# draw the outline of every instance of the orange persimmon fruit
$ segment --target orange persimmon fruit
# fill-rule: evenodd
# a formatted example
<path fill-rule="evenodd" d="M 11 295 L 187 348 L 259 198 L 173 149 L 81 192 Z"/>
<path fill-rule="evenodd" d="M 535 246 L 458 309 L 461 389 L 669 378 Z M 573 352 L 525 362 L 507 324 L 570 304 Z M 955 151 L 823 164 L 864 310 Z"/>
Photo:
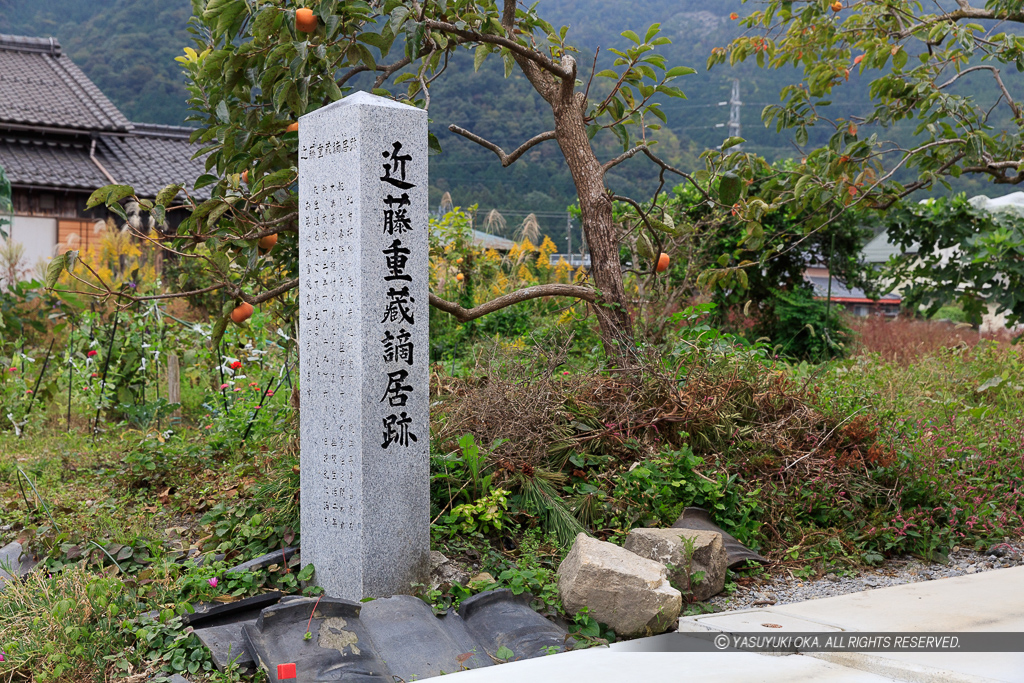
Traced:
<path fill-rule="evenodd" d="M 655 272 L 660 273 L 668 269 L 670 263 L 670 259 L 669 255 L 665 253 L 660 253 L 655 270 Z"/>
<path fill-rule="evenodd" d="M 311 8 L 298 8 L 295 13 L 295 25 L 297 30 L 306 33 L 310 33 L 316 30 L 317 26 L 317 19 Z"/>
<path fill-rule="evenodd" d="M 276 244 L 278 240 L 278 236 L 275 232 L 275 234 L 267 235 L 259 239 L 258 245 L 261 249 L 265 250 L 269 250 L 273 248 Z"/>
<path fill-rule="evenodd" d="M 230 315 L 231 320 L 237 324 L 240 324 L 246 321 L 252 314 L 254 310 L 253 306 L 247 302 L 242 302 L 234 309 L 232 311 Z"/>

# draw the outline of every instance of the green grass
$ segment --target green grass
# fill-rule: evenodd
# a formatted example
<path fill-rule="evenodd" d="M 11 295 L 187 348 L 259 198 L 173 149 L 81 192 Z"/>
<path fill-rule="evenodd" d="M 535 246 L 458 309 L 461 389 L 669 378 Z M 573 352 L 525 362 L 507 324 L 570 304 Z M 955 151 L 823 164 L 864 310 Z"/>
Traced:
<path fill-rule="evenodd" d="M 820 366 L 788 365 L 761 349 L 731 347 L 730 338 L 704 332 L 651 359 L 637 378 L 607 376 L 576 355 L 569 375 L 544 370 L 549 361 L 529 346 L 503 345 L 487 367 L 463 367 L 456 378 L 435 367 L 432 424 L 434 546 L 475 573 L 487 570 L 496 581 L 470 587 L 450 586 L 423 596 L 441 609 L 475 592 L 497 586 L 534 593 L 542 610 L 559 613 L 555 572 L 577 527 L 614 542 L 635 526 L 668 526 L 687 504 L 706 507 L 723 527 L 776 562 L 768 571 L 788 569 L 810 578 L 830 571 L 847 572 L 906 553 L 940 561 L 950 548 L 1021 538 L 1024 527 L 1024 391 L 1020 386 L 1024 361 L 1020 348 L 996 343 L 940 350 L 897 365 L 868 354 Z M 0 542 L 20 539 L 45 556 L 43 568 L 0 604 L 0 641 L 16 680 L 85 681 L 163 671 L 202 671 L 209 660 L 181 626 L 179 616 L 191 602 L 220 596 L 229 600 L 275 587 L 295 593 L 297 568 L 283 566 L 226 581 L 223 568 L 298 540 L 298 446 L 290 410 L 262 417 L 248 442 L 239 440 L 250 413 L 240 409 L 171 433 L 124 423 L 110 425 L 94 440 L 81 431 L 87 417 L 79 414 L 67 434 L 54 406 L 46 406 L 26 437 L 0 432 L 0 506 L 9 529 Z M 178 561 L 189 551 L 228 553 L 226 562 L 190 570 Z M 585 615 L 564 615 L 591 641 L 604 632 Z M 200 406 L 221 398 L 199 381 L 192 401 Z M 510 492 L 501 505 L 492 504 L 498 488 Z M 249 406 L 256 392 L 232 397 Z M 157 619 L 139 616 L 152 608 L 160 611 Z"/>

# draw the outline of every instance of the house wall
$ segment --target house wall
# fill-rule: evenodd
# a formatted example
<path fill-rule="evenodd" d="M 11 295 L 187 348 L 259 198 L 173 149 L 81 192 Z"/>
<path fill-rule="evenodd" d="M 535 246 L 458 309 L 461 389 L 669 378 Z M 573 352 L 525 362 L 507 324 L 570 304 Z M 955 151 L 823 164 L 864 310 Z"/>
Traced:
<path fill-rule="evenodd" d="M 60 190 L 52 191 L 20 188 L 14 187 L 12 194 L 12 200 L 15 214 L 27 216 L 41 216 L 59 218 L 77 218 L 90 212 L 85 212 L 85 205 L 89 193 L 83 193 Z"/>
<path fill-rule="evenodd" d="M 9 231 L 12 242 L 23 247 L 24 251 L 17 263 L 13 264 L 5 264 L 5 270 L 13 269 L 17 278 L 26 279 L 37 277 L 40 269 L 40 264 L 45 264 L 52 257 L 57 235 L 57 223 L 56 218 L 23 216 L 15 214 Z"/>
<path fill-rule="evenodd" d="M 85 209 L 90 192 L 78 192 L 69 190 L 14 187 L 12 194 L 15 221 L 12 232 L 15 241 L 24 245 L 26 252 L 20 264 L 23 277 L 35 277 L 39 260 L 47 261 L 55 255 L 70 250 L 84 251 L 98 245 L 106 229 L 106 221 L 113 215 L 103 206 Z M 167 231 L 174 232 L 187 214 L 181 210 L 169 212 Z M 114 220 L 118 226 L 124 225 L 122 219 L 115 216 Z"/>
<path fill-rule="evenodd" d="M 22 244 L 26 251 L 20 264 L 24 277 L 35 277 L 39 261 L 47 261 L 56 254 L 71 249 L 86 249 L 99 238 L 95 226 L 98 221 L 104 221 L 106 214 L 105 208 L 86 210 L 88 193 L 67 190 L 14 187 L 12 194 L 12 202 L 14 210 L 13 241 Z"/>

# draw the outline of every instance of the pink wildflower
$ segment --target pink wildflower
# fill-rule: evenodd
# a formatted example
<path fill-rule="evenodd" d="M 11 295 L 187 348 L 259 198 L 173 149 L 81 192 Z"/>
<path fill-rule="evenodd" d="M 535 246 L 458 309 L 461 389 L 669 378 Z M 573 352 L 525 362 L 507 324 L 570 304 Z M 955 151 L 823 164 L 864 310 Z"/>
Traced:
<path fill-rule="evenodd" d="M 227 389 L 229 385 L 227 383 L 223 383 L 220 387 L 221 390 Z"/>
<path fill-rule="evenodd" d="M 214 577 L 208 580 L 209 585 L 214 588 L 216 588 L 218 584 L 218 578 Z"/>

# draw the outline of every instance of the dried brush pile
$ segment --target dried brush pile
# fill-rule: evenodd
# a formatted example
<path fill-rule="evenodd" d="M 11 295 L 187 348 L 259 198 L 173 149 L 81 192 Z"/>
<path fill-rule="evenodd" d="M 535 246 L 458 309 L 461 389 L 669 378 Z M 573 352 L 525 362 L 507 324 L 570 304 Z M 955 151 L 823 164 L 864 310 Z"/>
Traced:
<path fill-rule="evenodd" d="M 607 514 L 589 509 L 587 519 L 613 518 L 620 523 L 629 516 L 612 514 L 626 503 L 615 496 L 621 479 L 640 464 L 683 449 L 698 457 L 695 477 L 742 487 L 748 494 L 761 490 L 761 529 L 757 539 L 770 552 L 791 541 L 791 534 L 780 530 L 787 522 L 785 489 L 811 481 L 822 491 L 871 486 L 869 469 L 892 462 L 892 451 L 879 442 L 869 415 L 830 415 L 817 408 L 813 391 L 794 381 L 763 353 L 710 347 L 690 350 L 671 359 L 648 356 L 634 373 L 569 373 L 561 369 L 566 354 L 562 348 L 539 353 L 496 348 L 467 379 L 449 377 L 439 366 L 433 374 L 435 449 L 452 451 L 459 436 L 470 432 L 481 445 L 498 443 L 489 456 L 496 483 L 507 482 L 511 487 L 540 476 L 570 498 L 566 506 L 577 513 L 582 507 L 571 496 L 573 482 L 583 481 L 601 489 Z M 629 531 L 612 525 L 604 535 Z"/>

